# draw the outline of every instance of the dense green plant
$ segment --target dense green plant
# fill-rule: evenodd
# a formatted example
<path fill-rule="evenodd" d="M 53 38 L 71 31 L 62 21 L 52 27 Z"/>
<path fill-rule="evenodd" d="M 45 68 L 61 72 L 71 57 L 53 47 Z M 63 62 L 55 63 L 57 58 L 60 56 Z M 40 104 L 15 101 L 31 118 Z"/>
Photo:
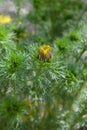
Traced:
<path fill-rule="evenodd" d="M 65 130 L 79 130 L 86 129 L 87 125 L 87 63 L 87 32 L 86 15 L 84 3 L 81 1 L 64 0 L 62 4 L 61 1 L 54 0 L 54 1 L 33 0 L 33 2 L 35 9 L 33 13 L 37 16 L 32 19 L 35 23 L 43 27 L 46 27 L 45 34 L 49 34 L 44 36 L 44 31 L 40 28 L 37 29 L 38 33 L 29 37 L 26 27 L 23 22 L 22 17 L 20 20 L 20 16 L 21 1 L 15 1 L 17 5 L 18 12 L 18 19 L 17 19 L 6 25 L 0 24 L 0 129 L 3 130 Z M 55 36 L 50 38 L 52 39 L 49 40 L 49 36 Z M 85 17 L 81 15 L 81 14 L 85 14 Z M 79 15 L 79 11 L 82 13 Z M 58 28 L 60 30 L 55 30 Z M 57 36 L 61 35 L 61 37 Z"/>
<path fill-rule="evenodd" d="M 87 77 L 85 55 L 86 48 L 87 44 L 86 39 L 84 33 L 86 30 L 86 25 L 82 26 L 80 29 L 76 30 L 76 29 L 71 32 L 67 33 L 64 37 L 54 39 L 54 44 L 50 43 L 48 44 L 46 40 L 39 40 L 38 36 L 36 40 L 21 39 L 20 43 L 16 39 L 17 34 L 14 31 L 13 26 L 9 26 L 9 32 L 7 26 L 0 25 L 1 31 L 0 42 L 0 73 L 0 128 L 3 130 L 38 130 L 49 130 L 47 129 L 54 130 L 59 130 L 63 129 L 72 130 L 77 130 L 82 126 L 86 126 L 86 109 L 87 105 L 86 100 L 86 81 Z M 15 30 L 17 26 L 16 27 L 14 23 Z M 43 42 L 41 41 L 45 41 L 45 43 Z"/>
<path fill-rule="evenodd" d="M 40 35 L 43 32 L 47 38 L 47 36 L 49 37 L 51 36 L 52 37 L 51 40 L 54 37 L 63 35 L 64 33 L 65 32 L 69 30 L 69 28 L 74 28 L 76 27 L 83 16 L 86 10 L 86 3 L 84 1 L 80 0 L 81 1 L 71 0 L 61 0 L 63 1 L 59 0 L 34 0 L 30 1 L 32 2 L 34 8 L 33 11 L 32 10 L 30 14 L 29 12 L 29 18 L 36 26 L 36 33 L 37 31 Z"/>

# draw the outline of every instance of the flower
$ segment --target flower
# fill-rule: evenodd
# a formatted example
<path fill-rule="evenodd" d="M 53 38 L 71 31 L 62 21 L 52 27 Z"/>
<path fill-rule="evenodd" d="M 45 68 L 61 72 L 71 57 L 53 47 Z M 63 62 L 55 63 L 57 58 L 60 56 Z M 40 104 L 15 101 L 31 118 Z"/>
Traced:
<path fill-rule="evenodd" d="M 48 60 L 52 58 L 52 48 L 48 45 L 44 45 L 40 47 L 39 50 L 38 58 L 42 60 Z"/>
<path fill-rule="evenodd" d="M 12 18 L 8 15 L 0 15 L 0 23 L 3 24 L 7 24 L 11 22 L 12 20 Z"/>

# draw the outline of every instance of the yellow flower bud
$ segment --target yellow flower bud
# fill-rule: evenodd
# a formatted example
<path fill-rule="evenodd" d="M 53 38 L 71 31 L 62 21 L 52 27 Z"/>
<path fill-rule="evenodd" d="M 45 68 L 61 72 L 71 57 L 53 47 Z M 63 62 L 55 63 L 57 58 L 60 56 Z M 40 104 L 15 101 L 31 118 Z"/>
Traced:
<path fill-rule="evenodd" d="M 40 60 L 48 60 L 52 58 L 52 48 L 48 45 L 44 45 L 39 48 L 39 52 L 38 56 Z"/>

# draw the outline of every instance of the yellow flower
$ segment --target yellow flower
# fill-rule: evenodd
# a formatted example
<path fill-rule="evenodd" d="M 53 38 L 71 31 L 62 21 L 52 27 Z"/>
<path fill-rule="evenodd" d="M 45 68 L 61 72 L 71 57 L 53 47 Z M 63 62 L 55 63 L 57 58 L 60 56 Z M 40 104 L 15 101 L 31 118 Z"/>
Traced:
<path fill-rule="evenodd" d="M 52 48 L 48 45 L 44 45 L 40 47 L 39 50 L 39 56 L 38 54 L 39 59 L 44 60 L 48 60 L 52 58 Z"/>
<path fill-rule="evenodd" d="M 11 22 L 12 20 L 12 18 L 8 15 L 0 15 L 0 23 L 3 24 L 7 24 Z"/>

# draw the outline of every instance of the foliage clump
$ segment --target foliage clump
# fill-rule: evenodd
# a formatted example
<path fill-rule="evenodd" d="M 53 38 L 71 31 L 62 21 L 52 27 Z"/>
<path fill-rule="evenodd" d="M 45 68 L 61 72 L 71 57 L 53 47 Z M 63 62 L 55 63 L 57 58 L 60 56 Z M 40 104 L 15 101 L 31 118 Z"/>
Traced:
<path fill-rule="evenodd" d="M 17 11 L 17 19 L 6 24 L 0 24 L 0 129 L 5 130 L 66 130 L 79 130 L 86 129 L 87 125 L 87 63 L 87 27 L 86 18 L 87 12 L 85 6 L 86 3 L 84 1 L 68 0 L 61 1 L 55 0 L 33 0 L 32 2 L 34 7 L 32 13 L 25 17 L 20 16 L 21 0 L 16 1 Z M 25 18 L 27 21 L 29 17 L 34 23 L 35 29 L 35 33 L 28 36 L 29 32 L 26 27 Z"/>

